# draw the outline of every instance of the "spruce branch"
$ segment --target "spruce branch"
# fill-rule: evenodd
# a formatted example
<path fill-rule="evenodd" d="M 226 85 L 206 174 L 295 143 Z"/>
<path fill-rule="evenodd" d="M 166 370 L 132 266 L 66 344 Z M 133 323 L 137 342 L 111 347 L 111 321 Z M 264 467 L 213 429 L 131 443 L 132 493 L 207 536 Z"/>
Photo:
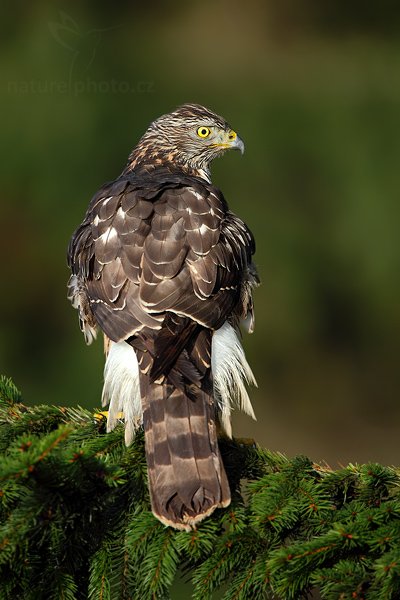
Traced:
<path fill-rule="evenodd" d="M 125 448 L 122 425 L 107 435 L 105 414 L 84 409 L 52 406 L 23 406 L 21 395 L 9 379 L 1 377 L 0 385 L 0 599 L 131 600 L 169 599 L 178 572 L 192 582 L 193 599 L 212 599 L 215 592 L 223 590 L 223 600 L 285 600 L 306 598 L 312 588 L 318 588 L 322 599 L 390 600 L 400 598 L 400 474 L 398 469 L 377 464 L 351 465 L 335 471 L 303 457 L 290 458 L 260 448 L 251 440 L 220 440 L 221 451 L 232 490 L 232 504 L 225 509 L 217 511 L 191 532 L 177 531 L 162 525 L 150 512 L 143 433 L 139 430 L 130 448 Z"/>

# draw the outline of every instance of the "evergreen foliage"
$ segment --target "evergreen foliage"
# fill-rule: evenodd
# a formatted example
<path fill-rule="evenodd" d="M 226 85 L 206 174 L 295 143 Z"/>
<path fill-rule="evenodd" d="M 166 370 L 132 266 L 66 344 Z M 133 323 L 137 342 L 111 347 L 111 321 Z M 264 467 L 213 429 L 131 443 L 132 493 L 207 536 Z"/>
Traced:
<path fill-rule="evenodd" d="M 180 532 L 164 526 L 149 511 L 143 436 L 139 431 L 131 447 L 125 448 L 122 427 L 105 434 L 105 416 L 82 409 L 51 406 L 26 407 L 21 402 L 21 395 L 10 380 L 1 377 L 0 387 L 0 600 L 81 600 L 145 600 L 169 598 L 171 586 L 179 571 L 192 581 L 194 600 L 210 599 L 222 587 L 224 600 L 291 599 L 305 598 L 312 588 L 318 588 L 323 599 L 349 599 L 384 600 L 400 598 L 400 477 L 399 470 L 377 464 L 351 465 L 336 471 L 315 464 L 305 457 L 288 458 L 262 449 L 250 441 L 221 440 L 221 448 L 233 495 L 232 504 L 209 517 L 193 532 Z"/>

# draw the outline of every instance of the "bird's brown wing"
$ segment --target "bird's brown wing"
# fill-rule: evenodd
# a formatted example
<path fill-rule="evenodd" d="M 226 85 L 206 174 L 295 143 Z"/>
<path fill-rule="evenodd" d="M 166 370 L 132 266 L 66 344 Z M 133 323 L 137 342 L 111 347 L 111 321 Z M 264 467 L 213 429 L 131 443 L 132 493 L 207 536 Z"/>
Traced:
<path fill-rule="evenodd" d="M 159 176 L 159 182 L 153 174 L 151 182 L 122 179 L 106 186 L 93 198 L 84 221 L 72 238 L 69 250 L 69 263 L 74 273 L 86 288 L 89 303 L 96 321 L 109 338 L 114 341 L 124 340 L 145 330 L 160 331 L 166 314 L 173 313 L 186 320 L 211 329 L 219 328 L 238 306 L 254 248 L 253 238 L 247 227 L 228 210 L 223 196 L 216 188 L 193 177 Z M 169 345 L 170 337 L 167 319 L 166 326 L 158 339 L 158 355 Z M 170 334 L 179 348 L 176 326 Z"/>

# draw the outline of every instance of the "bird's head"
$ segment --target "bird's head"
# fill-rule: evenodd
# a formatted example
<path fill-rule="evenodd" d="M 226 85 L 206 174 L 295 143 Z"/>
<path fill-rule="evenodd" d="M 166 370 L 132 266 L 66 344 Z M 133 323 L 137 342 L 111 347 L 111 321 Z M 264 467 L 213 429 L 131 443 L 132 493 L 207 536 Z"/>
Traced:
<path fill-rule="evenodd" d="M 226 150 L 237 149 L 244 153 L 244 143 L 238 135 L 224 119 L 203 106 L 195 104 L 184 104 L 172 112 L 164 115 L 152 122 L 131 155 L 128 167 L 132 168 L 141 163 L 171 163 L 182 167 L 192 172 L 203 172 L 208 173 L 209 165 L 213 159 L 223 154 Z"/>

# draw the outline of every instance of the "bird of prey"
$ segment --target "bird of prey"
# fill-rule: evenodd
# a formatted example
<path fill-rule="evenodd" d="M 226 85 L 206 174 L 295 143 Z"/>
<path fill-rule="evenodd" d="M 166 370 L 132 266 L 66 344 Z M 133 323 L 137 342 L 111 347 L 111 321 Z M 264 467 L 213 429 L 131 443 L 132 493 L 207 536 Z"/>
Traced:
<path fill-rule="evenodd" d="M 115 181 L 105 184 L 92 199 L 82 223 L 73 234 L 68 251 L 68 262 L 72 272 L 69 282 L 69 298 L 78 310 L 81 329 L 88 344 L 92 343 L 98 328 L 104 333 L 106 356 L 102 402 L 109 405 L 107 431 L 113 430 L 123 412 L 126 445 L 130 444 L 138 427 L 144 425 L 149 488 L 153 514 L 164 524 L 188 531 L 218 507 L 226 507 L 230 502 L 230 489 L 217 443 L 217 426 L 231 436 L 230 414 L 234 404 L 255 417 L 244 383 L 256 383 L 239 340 L 239 324 L 243 323 L 251 333 L 254 324 L 252 289 L 259 281 L 252 259 L 255 249 L 253 236 L 245 224 L 230 211 L 223 195 L 210 181 L 210 162 L 229 149 L 245 150 L 243 141 L 221 116 L 198 104 L 186 104 L 152 122 L 130 155 L 126 168 Z"/>

